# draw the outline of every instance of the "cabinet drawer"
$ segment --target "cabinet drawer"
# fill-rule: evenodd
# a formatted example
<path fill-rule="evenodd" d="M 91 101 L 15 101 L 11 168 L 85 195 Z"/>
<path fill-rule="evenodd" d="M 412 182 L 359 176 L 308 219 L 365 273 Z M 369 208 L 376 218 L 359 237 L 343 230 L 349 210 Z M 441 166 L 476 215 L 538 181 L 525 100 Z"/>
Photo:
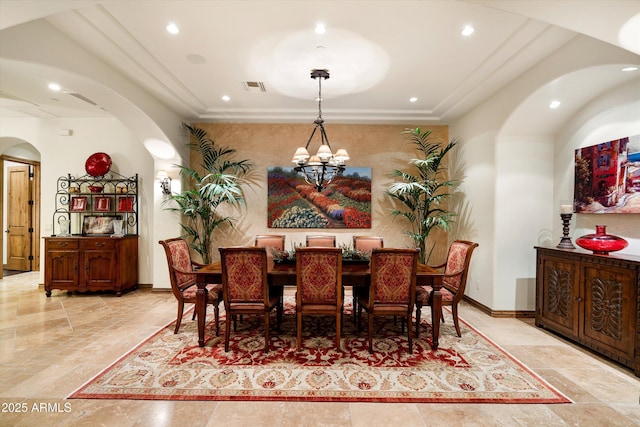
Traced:
<path fill-rule="evenodd" d="M 115 248 L 115 243 L 116 243 L 114 239 L 91 239 L 83 242 L 83 248 L 86 250 L 110 250 Z"/>
<path fill-rule="evenodd" d="M 46 239 L 46 250 L 77 250 L 79 247 L 79 241 L 76 239 Z"/>

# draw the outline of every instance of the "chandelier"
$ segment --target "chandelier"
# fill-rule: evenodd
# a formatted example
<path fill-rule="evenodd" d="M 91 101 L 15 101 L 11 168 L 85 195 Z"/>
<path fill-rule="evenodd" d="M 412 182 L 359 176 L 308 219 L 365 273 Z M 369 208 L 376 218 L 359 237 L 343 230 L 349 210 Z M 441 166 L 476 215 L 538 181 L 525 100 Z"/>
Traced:
<path fill-rule="evenodd" d="M 318 107 L 319 113 L 318 117 L 314 122 L 315 126 L 305 147 L 301 147 L 297 148 L 293 157 L 292 161 L 295 165 L 295 171 L 304 177 L 305 181 L 316 188 L 318 192 L 323 191 L 332 181 L 336 176 L 341 175 L 345 168 L 345 162 L 350 159 L 346 149 L 338 149 L 335 154 L 332 152 L 323 123 L 321 107 L 322 98 L 321 91 L 321 81 L 329 78 L 329 72 L 325 69 L 315 69 L 311 71 L 311 78 L 318 79 L 319 92 L 318 95 Z M 310 156 L 308 149 L 311 142 L 316 134 L 318 131 L 321 139 L 317 154 Z"/>

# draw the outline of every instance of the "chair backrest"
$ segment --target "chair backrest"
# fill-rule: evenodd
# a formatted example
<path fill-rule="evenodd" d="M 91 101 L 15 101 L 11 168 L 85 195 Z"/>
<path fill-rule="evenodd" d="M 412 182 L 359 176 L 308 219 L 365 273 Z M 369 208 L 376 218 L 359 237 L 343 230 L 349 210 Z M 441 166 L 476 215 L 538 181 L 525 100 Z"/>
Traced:
<path fill-rule="evenodd" d="M 415 299 L 416 275 L 419 250 L 410 248 L 404 249 L 389 248 L 385 249 L 373 249 L 371 259 L 371 272 L 370 299 L 377 303 L 405 303 L 412 307 Z"/>
<path fill-rule="evenodd" d="M 353 246 L 355 250 L 371 253 L 374 248 L 383 248 L 383 237 L 379 236 L 366 236 L 353 236 Z"/>
<path fill-rule="evenodd" d="M 219 250 L 221 257 L 223 296 L 226 308 L 231 302 L 258 302 L 267 303 L 268 296 L 267 257 L 265 247 L 221 247 Z"/>
<path fill-rule="evenodd" d="M 193 271 L 191 257 L 189 247 L 186 241 L 182 238 L 174 238 L 170 239 L 158 241 L 164 248 L 169 269 L 170 280 L 173 292 L 176 298 L 182 298 L 181 290 L 182 290 L 196 283 L 196 275 L 187 273 Z"/>
<path fill-rule="evenodd" d="M 449 249 L 444 273 L 450 277 L 443 277 L 443 285 L 455 293 L 463 293 L 465 290 L 471 256 L 478 244 L 473 242 L 462 240 L 457 240 L 452 242 Z"/>
<path fill-rule="evenodd" d="M 264 247 L 266 250 L 267 256 L 269 259 L 273 258 L 272 250 L 275 249 L 281 251 L 285 250 L 285 235 L 257 235 L 255 238 L 255 247 Z"/>
<path fill-rule="evenodd" d="M 306 235 L 306 247 L 336 247 L 336 236 L 324 235 Z"/>
<path fill-rule="evenodd" d="M 304 304 L 314 303 L 325 304 L 342 304 L 342 250 L 338 248 L 314 247 L 297 248 L 296 255 L 297 287 L 297 302 Z"/>

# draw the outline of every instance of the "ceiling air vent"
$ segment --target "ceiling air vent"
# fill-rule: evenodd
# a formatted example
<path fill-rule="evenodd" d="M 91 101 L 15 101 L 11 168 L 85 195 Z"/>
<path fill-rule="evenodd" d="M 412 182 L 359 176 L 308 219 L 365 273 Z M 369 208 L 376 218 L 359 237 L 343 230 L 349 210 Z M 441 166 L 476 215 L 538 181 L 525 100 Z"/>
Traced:
<path fill-rule="evenodd" d="M 68 95 L 73 96 L 83 101 L 92 105 L 97 106 L 97 104 L 84 96 L 78 93 L 71 92 L 67 92 Z"/>
<path fill-rule="evenodd" d="M 266 90 L 263 82 L 249 81 L 247 82 L 242 82 L 243 87 L 245 91 L 252 92 L 266 92 Z"/>

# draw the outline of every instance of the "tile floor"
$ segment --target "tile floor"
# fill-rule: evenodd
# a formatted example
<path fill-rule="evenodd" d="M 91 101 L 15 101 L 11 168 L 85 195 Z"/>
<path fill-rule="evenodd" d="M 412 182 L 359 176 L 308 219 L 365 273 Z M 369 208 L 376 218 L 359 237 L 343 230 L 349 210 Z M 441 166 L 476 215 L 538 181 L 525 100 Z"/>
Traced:
<path fill-rule="evenodd" d="M 523 362 L 573 400 L 575 404 L 545 405 L 325 403 L 283 402 L 188 402 L 105 400 L 65 400 L 65 397 L 132 347 L 175 318 L 176 304 L 171 294 L 144 289 L 132 291 L 119 298 L 112 294 L 72 295 L 57 290 L 47 299 L 42 287 L 38 287 L 38 273 L 26 273 L 0 279 L 0 426 L 207 426 L 537 426 L 640 426 L 640 380 L 631 372 L 534 326 L 532 319 L 494 319 L 468 305 L 461 306 L 461 316 Z"/>

